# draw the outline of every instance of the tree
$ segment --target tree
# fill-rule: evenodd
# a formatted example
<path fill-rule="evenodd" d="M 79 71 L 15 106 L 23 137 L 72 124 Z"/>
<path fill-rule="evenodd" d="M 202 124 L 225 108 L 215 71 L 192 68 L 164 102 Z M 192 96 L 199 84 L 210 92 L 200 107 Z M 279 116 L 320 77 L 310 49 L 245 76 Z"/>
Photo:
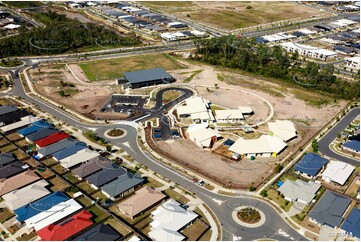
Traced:
<path fill-rule="evenodd" d="M 316 139 L 312 141 L 312 146 L 313 152 L 317 153 L 318 152 L 319 144 L 318 146 L 318 142 Z"/>
<path fill-rule="evenodd" d="M 275 172 L 279 173 L 283 168 L 284 167 L 280 164 L 277 164 L 275 168 Z"/>
<path fill-rule="evenodd" d="M 111 145 L 107 145 L 106 148 L 107 151 L 110 152 L 112 151 L 112 146 Z"/>
<path fill-rule="evenodd" d="M 249 191 L 255 191 L 256 190 L 255 186 L 254 188 L 252 184 L 249 188 Z"/>
<path fill-rule="evenodd" d="M 59 94 L 61 97 L 65 97 L 65 93 L 64 90 L 60 90 L 59 93 Z"/>
<path fill-rule="evenodd" d="M 262 190 L 260 194 L 262 197 L 267 197 L 268 195 L 267 191 L 266 190 Z"/>

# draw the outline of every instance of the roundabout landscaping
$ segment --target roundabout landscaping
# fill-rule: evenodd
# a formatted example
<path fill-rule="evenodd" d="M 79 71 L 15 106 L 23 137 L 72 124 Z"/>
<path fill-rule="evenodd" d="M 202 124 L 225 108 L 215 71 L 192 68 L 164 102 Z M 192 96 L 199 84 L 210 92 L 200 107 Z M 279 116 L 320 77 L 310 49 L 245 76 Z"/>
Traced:
<path fill-rule="evenodd" d="M 265 223 L 266 219 L 265 214 L 260 210 L 254 207 L 248 206 L 242 206 L 234 209 L 232 213 L 232 217 L 235 222 L 244 227 L 253 228 L 259 227 L 263 225 Z"/>
<path fill-rule="evenodd" d="M 113 139 L 120 138 L 124 137 L 126 135 L 126 131 L 122 129 L 117 128 L 113 128 L 113 129 L 108 130 L 103 134 L 108 138 Z"/>
<path fill-rule="evenodd" d="M 0 68 L 14 68 L 24 66 L 25 63 L 23 61 L 17 60 L 10 60 L 2 59 L 0 62 Z"/>

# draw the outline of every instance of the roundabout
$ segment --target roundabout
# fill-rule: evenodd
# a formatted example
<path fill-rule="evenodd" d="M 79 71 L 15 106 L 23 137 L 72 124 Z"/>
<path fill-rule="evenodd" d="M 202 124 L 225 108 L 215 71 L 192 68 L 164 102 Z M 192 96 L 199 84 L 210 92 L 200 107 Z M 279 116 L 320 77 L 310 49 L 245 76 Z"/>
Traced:
<path fill-rule="evenodd" d="M 104 136 L 107 138 L 112 139 L 116 139 L 125 137 L 127 135 L 127 131 L 123 129 L 117 128 L 111 128 L 113 129 L 109 129 L 104 132 Z"/>
<path fill-rule="evenodd" d="M 247 206 L 242 206 L 235 208 L 232 213 L 232 217 L 235 222 L 244 227 L 252 228 L 256 228 L 261 226 L 265 223 L 266 219 L 266 217 L 264 213 L 259 209 L 255 207 Z"/>

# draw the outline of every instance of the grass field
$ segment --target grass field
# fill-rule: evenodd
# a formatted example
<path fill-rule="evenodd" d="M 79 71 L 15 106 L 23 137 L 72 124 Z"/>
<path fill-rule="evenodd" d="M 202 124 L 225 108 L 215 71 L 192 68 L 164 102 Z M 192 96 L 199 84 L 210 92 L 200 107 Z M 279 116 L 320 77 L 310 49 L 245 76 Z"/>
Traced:
<path fill-rule="evenodd" d="M 227 29 L 235 29 L 242 28 L 289 19 L 298 18 L 305 19 L 322 13 L 319 10 L 288 2 L 259 2 L 255 1 L 251 2 L 213 2 L 209 4 L 202 2 L 162 2 L 152 1 L 142 3 L 154 9 L 173 14 L 179 17 L 192 20 Z"/>
<path fill-rule="evenodd" d="M 141 55 L 121 58 L 105 60 L 94 61 L 81 63 L 79 65 L 89 80 L 92 81 L 110 80 L 114 79 L 118 77 L 122 77 L 124 72 L 155 68 L 159 67 L 163 67 L 167 70 L 174 70 L 184 68 L 170 57 L 165 54 L 150 54 L 148 55 Z"/>

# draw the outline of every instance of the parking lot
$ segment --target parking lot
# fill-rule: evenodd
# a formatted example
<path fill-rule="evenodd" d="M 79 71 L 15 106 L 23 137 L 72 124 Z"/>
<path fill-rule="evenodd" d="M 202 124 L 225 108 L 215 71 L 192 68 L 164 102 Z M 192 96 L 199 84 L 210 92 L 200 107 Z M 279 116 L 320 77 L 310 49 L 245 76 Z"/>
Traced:
<path fill-rule="evenodd" d="M 128 113 L 129 111 L 130 115 L 133 111 L 143 111 L 143 107 L 145 103 L 148 99 L 142 96 L 133 96 L 117 95 L 113 95 L 103 108 L 102 107 L 101 112 L 117 112 Z"/>

